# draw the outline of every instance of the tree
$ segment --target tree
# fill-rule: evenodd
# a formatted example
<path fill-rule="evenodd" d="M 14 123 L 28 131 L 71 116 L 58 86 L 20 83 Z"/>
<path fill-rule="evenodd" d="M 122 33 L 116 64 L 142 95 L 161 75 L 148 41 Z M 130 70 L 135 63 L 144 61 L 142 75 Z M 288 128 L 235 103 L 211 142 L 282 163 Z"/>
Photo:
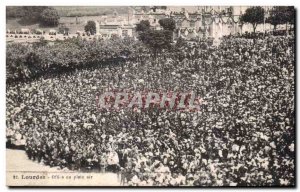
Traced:
<path fill-rule="evenodd" d="M 41 17 L 41 13 L 46 9 L 49 7 L 45 6 L 14 6 L 12 7 L 7 7 L 7 17 L 18 17 L 22 19 L 18 20 L 18 22 L 22 25 L 31 25 L 40 22 Z"/>
<path fill-rule="evenodd" d="M 156 59 L 158 52 L 164 49 L 169 49 L 171 46 L 173 34 L 173 30 L 176 28 L 172 29 L 171 21 L 163 21 L 163 26 L 165 23 L 165 27 L 170 30 L 150 30 L 150 24 L 148 20 L 142 20 L 138 25 L 137 23 L 136 31 L 140 32 L 139 33 L 139 40 L 141 41 L 152 50 L 153 54 Z"/>
<path fill-rule="evenodd" d="M 280 7 L 275 7 L 270 11 L 270 15 L 266 20 L 266 22 L 269 23 L 274 26 L 273 31 L 275 31 L 278 24 L 279 25 L 284 23 L 284 20 L 283 22 L 282 17 Z"/>
<path fill-rule="evenodd" d="M 274 7 L 270 12 L 270 17 L 266 21 L 274 26 L 274 31 L 276 30 L 276 26 L 282 24 L 286 24 L 286 33 L 288 33 L 288 23 L 294 25 L 295 19 L 295 10 L 293 6 L 276 6 L 278 7 Z"/>
<path fill-rule="evenodd" d="M 44 10 L 48 8 L 47 6 L 23 6 L 21 10 L 20 9 L 21 13 L 21 14 L 23 18 L 23 19 L 35 21 L 39 21 L 41 14 Z"/>
<path fill-rule="evenodd" d="M 286 22 L 291 24 L 294 25 L 295 21 L 295 8 L 293 6 L 289 6 L 285 9 L 287 9 L 286 20 Z"/>
<path fill-rule="evenodd" d="M 57 10 L 53 8 L 46 8 L 41 14 L 41 24 L 45 25 L 46 26 L 57 26 L 59 22 L 60 17 L 59 16 Z"/>
<path fill-rule="evenodd" d="M 295 8 L 292 6 L 288 6 L 287 9 L 286 25 L 286 30 L 288 34 L 288 32 L 287 23 L 291 24 L 294 28 L 295 22 L 295 16 L 296 18 L 295 12 Z"/>
<path fill-rule="evenodd" d="M 264 9 L 262 7 L 256 6 L 255 7 L 251 7 L 245 10 L 247 11 L 241 16 L 241 22 L 250 23 L 252 24 L 254 33 L 255 33 L 257 25 L 263 23 L 264 21 Z"/>
<path fill-rule="evenodd" d="M 85 32 L 90 33 L 92 35 L 96 34 L 96 23 L 93 21 L 88 21 L 84 28 L 85 30 Z"/>
<path fill-rule="evenodd" d="M 155 58 L 157 58 L 158 52 L 162 51 L 164 49 L 168 49 L 171 47 L 172 37 L 172 32 L 167 30 L 147 30 L 149 31 L 142 32 L 139 37 L 141 41 L 145 44 L 151 49 L 153 53 Z"/>
<path fill-rule="evenodd" d="M 170 18 L 166 18 L 159 20 L 159 24 L 162 26 L 165 31 L 169 31 L 164 33 L 168 33 L 170 35 L 166 36 L 170 38 L 169 40 L 173 40 L 173 32 L 176 28 L 176 23 L 174 19 Z"/>
<path fill-rule="evenodd" d="M 22 17 L 22 7 L 18 6 L 7 6 L 6 9 L 6 18 L 15 18 Z"/>
<path fill-rule="evenodd" d="M 141 32 L 142 32 L 146 31 L 150 29 L 150 22 L 147 20 L 143 20 L 141 21 L 140 22 L 140 23 L 136 25 L 136 31 Z"/>
<path fill-rule="evenodd" d="M 279 6 L 275 6 L 270 12 L 270 16 L 267 18 L 266 22 L 269 23 L 274 26 L 274 32 L 276 29 L 277 25 L 291 23 L 289 24 L 294 24 L 294 19 L 295 15 L 294 11 L 295 13 L 294 7 Z"/>
<path fill-rule="evenodd" d="M 160 18 L 159 23 L 163 28 L 164 30 L 168 30 L 173 32 L 174 31 L 176 27 L 176 23 L 174 19 L 170 18 L 163 18 L 165 19 L 161 19 Z"/>

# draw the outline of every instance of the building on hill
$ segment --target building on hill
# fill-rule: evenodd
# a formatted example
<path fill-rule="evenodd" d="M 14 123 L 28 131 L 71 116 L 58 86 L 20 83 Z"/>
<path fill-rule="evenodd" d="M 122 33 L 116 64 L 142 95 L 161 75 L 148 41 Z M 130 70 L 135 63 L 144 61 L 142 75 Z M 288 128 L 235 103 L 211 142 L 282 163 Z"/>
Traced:
<path fill-rule="evenodd" d="M 120 38 L 128 37 L 132 37 L 133 35 L 134 26 L 128 22 L 128 17 L 124 15 L 117 15 L 119 14 L 115 11 L 113 16 L 111 17 L 109 17 L 105 16 L 100 18 L 96 23 L 97 25 L 98 23 L 98 27 L 95 27 L 99 30 L 95 33 L 98 34 L 99 34 L 106 38 L 109 38 L 113 36 L 122 37 Z"/>
<path fill-rule="evenodd" d="M 143 20 L 149 20 L 150 24 L 153 29 L 161 29 L 158 23 L 160 19 L 165 18 L 173 18 L 176 23 L 176 29 L 175 33 L 177 38 L 180 37 L 188 39 L 194 39 L 208 37 L 218 38 L 226 35 L 230 35 L 240 34 L 246 32 L 246 31 L 251 32 L 253 27 L 249 24 L 240 24 L 240 16 L 244 13 L 248 6 L 187 6 L 185 7 L 171 6 L 164 9 L 148 9 L 148 11 L 144 11 L 147 9 L 135 9 L 130 12 L 128 18 L 130 18 L 133 24 L 136 24 Z M 269 24 L 258 25 L 258 31 L 262 32 L 271 29 Z M 270 7 L 265 7 L 264 8 L 269 11 Z"/>
<path fill-rule="evenodd" d="M 158 21 L 163 18 L 172 18 L 175 20 L 177 28 L 175 33 L 177 37 L 181 37 L 189 39 L 193 38 L 210 37 L 214 37 L 214 38 L 226 35 L 233 34 L 240 32 L 238 27 L 239 27 L 238 21 L 239 19 L 239 15 L 236 16 L 232 14 L 233 12 L 233 7 L 220 7 L 205 6 L 203 7 L 169 7 L 165 10 L 159 10 L 153 11 L 152 9 L 146 13 L 142 9 L 142 11 L 133 13 L 133 20 L 135 24 L 140 22 L 142 20 L 149 20 L 151 26 L 156 29 L 160 28 Z"/>
<path fill-rule="evenodd" d="M 124 38 L 125 37 L 132 37 L 133 35 L 133 31 L 134 27 L 130 25 L 123 25 L 111 24 L 113 25 L 105 24 L 101 25 L 100 23 L 99 28 L 99 32 L 98 30 L 96 34 L 99 35 L 104 38 L 118 37 Z"/>
<path fill-rule="evenodd" d="M 93 16 L 71 17 L 61 17 L 59 26 L 56 29 L 58 34 L 63 34 L 66 36 L 76 36 L 77 31 L 84 31 L 84 27 L 88 21 L 96 21 L 96 36 L 101 37 L 109 38 L 113 36 L 122 37 L 135 37 L 137 33 L 135 31 L 136 25 L 143 20 L 148 20 L 150 23 L 151 29 L 158 30 L 162 29 L 158 21 L 165 18 L 173 18 L 176 23 L 176 28 L 174 32 L 174 39 L 181 37 L 185 39 L 198 39 L 208 37 L 219 38 L 226 35 L 234 35 L 253 31 L 252 24 L 240 24 L 240 17 L 246 10 L 249 6 L 186 6 L 182 7 L 176 6 L 155 6 L 151 7 L 143 6 L 138 7 L 128 7 L 128 14 L 119 14 L 115 9 L 111 15 Z M 7 29 L 8 33 L 32 33 L 37 29 L 31 26 L 26 26 L 26 29 L 14 28 Z M 256 32 L 272 31 L 274 27 L 269 24 L 265 23 L 257 26 Z M 269 11 L 273 8 L 269 6 L 263 7 L 266 11 L 265 18 L 267 18 Z M 285 29 L 285 26 L 279 25 L 277 29 Z"/>

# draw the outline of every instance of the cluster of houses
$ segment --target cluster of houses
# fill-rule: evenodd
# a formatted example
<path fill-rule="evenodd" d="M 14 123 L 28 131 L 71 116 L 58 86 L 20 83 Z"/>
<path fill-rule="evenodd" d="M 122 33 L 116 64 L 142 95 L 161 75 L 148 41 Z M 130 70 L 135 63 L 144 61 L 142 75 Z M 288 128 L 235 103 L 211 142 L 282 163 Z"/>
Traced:
<path fill-rule="evenodd" d="M 87 39 L 100 38 L 106 39 L 115 36 L 123 38 L 124 37 L 137 37 L 137 34 L 135 30 L 136 24 L 143 20 L 148 20 L 152 29 L 161 30 L 161 26 L 159 24 L 159 20 L 165 18 L 173 18 L 176 23 L 176 29 L 174 33 L 174 38 L 197 39 L 207 37 L 218 38 L 227 35 L 233 35 L 238 33 L 251 32 L 253 26 L 245 24 L 242 25 L 240 21 L 240 17 L 248 7 L 242 6 L 212 6 L 174 7 L 165 7 L 162 9 L 157 8 L 148 10 L 147 11 L 141 7 L 129 8 L 128 14 L 119 15 L 116 11 L 112 15 L 100 16 L 93 19 L 96 24 L 96 35 L 91 35 L 87 34 L 83 31 L 78 31 L 74 34 L 69 33 L 68 27 L 72 27 L 66 23 L 61 27 L 59 31 L 52 29 L 48 31 L 44 31 L 39 29 L 31 30 L 25 28 L 18 31 L 13 31 L 7 30 L 7 38 L 38 38 L 42 36 L 46 39 L 50 40 L 71 38 L 80 36 Z M 266 26 L 269 24 L 259 25 L 256 31 L 271 30 L 271 26 Z M 83 19 L 84 24 L 88 22 L 89 18 Z"/>

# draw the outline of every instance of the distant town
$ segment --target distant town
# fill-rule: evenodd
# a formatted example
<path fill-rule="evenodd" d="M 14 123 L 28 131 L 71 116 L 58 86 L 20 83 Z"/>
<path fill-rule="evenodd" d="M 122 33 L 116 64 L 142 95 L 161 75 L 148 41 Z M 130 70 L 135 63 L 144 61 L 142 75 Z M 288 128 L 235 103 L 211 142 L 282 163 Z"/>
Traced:
<path fill-rule="evenodd" d="M 80 37 L 87 40 L 100 39 L 106 39 L 114 37 L 118 37 L 122 38 L 127 37 L 137 38 L 136 25 L 142 21 L 149 21 L 150 28 L 156 30 L 161 30 L 162 28 L 158 21 L 164 18 L 172 18 L 176 23 L 176 28 L 173 33 L 175 39 L 180 37 L 189 40 L 197 40 L 208 37 L 215 38 L 219 38 L 228 35 L 233 35 L 247 33 L 251 33 L 253 29 L 252 25 L 240 21 L 241 16 L 248 7 L 244 6 L 199 6 L 189 7 L 156 6 L 152 7 L 126 7 L 128 10 L 122 10 L 120 14 L 117 9 L 112 8 L 108 14 L 99 12 L 99 16 L 89 16 L 89 14 L 83 15 L 85 13 L 69 16 L 59 16 L 69 14 L 62 14 L 55 9 L 64 9 L 60 7 L 51 8 L 53 12 L 54 18 L 49 18 L 50 20 L 58 20 L 53 23 L 49 22 L 43 25 L 29 24 L 19 24 L 18 18 L 25 15 L 13 15 L 18 11 L 16 7 L 7 7 L 8 11 L 7 20 L 7 34 L 6 32 L 7 41 L 29 42 L 38 40 L 42 38 L 49 41 L 62 40 L 72 38 Z M 258 25 L 256 31 L 259 32 L 269 32 L 273 30 L 273 26 L 265 21 Z M 92 33 L 84 29 L 89 21 L 95 24 L 95 31 Z M 264 7 L 265 11 L 265 18 L 267 18 L 272 7 Z M 285 25 L 277 27 L 277 29 L 284 29 Z"/>

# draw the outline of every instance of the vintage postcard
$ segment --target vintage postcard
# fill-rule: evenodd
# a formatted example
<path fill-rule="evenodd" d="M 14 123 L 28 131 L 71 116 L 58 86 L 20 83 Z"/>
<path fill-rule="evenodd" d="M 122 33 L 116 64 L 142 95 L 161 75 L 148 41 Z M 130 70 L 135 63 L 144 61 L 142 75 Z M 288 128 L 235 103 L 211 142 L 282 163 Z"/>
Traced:
<path fill-rule="evenodd" d="M 142 187 L 146 186 L 211 187 L 295 187 L 295 71 L 295 7 L 289 6 L 194 6 L 6 6 L 6 186 L 126 186 Z"/>

